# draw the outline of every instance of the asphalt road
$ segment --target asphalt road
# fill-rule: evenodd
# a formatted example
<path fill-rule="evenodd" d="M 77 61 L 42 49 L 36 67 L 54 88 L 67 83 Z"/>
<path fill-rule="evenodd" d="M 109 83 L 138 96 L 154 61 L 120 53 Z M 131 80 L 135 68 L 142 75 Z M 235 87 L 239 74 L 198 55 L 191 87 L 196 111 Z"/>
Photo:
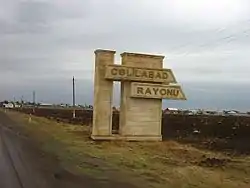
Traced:
<path fill-rule="evenodd" d="M 8 117 L 5 113 L 0 110 L 0 188 L 74 188 L 107 188 L 111 187 L 128 188 L 139 188 L 131 184 L 130 181 L 120 181 L 125 177 L 121 175 L 122 178 L 114 178 L 114 176 L 103 172 L 103 175 L 109 177 L 102 179 L 86 175 L 77 175 L 69 172 L 62 168 L 59 161 L 49 154 L 44 153 L 29 138 L 23 135 L 19 125 Z"/>
<path fill-rule="evenodd" d="M 22 183 L 21 183 L 18 175 L 12 161 L 10 157 L 3 139 L 1 133 L 0 140 L 0 179 L 0 187 L 3 188 L 22 188 Z M 1 131 L 2 133 L 2 130 Z"/>
<path fill-rule="evenodd" d="M 47 177 L 41 173 L 35 164 L 35 160 L 30 158 L 30 153 L 31 154 L 25 146 L 25 142 L 22 142 L 22 138 L 18 135 L 19 133 L 13 130 L 13 127 L 9 125 L 12 123 L 4 113 L 0 112 L 0 188 L 33 188 L 35 187 L 40 188 L 45 187 L 52 188 L 55 184 L 52 182 L 53 178 Z"/>
<path fill-rule="evenodd" d="M 61 168 L 57 160 L 52 159 L 40 151 L 29 139 L 19 132 L 16 122 L 12 121 L 5 113 L 0 111 L 0 188 L 54 188 L 58 187 L 63 188 L 80 188 L 85 187 L 87 188 L 92 187 L 92 182 L 95 184 L 96 181 L 93 181 L 83 177 L 79 177 L 68 172 Z M 93 186 L 94 188 L 99 186 Z"/>

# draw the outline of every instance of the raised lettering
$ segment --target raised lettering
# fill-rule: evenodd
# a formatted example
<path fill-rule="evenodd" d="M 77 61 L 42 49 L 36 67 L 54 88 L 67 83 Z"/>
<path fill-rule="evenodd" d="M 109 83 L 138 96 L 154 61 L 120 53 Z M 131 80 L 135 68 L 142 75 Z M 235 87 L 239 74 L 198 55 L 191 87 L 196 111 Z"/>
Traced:
<path fill-rule="evenodd" d="M 143 69 L 141 77 L 143 77 L 147 78 L 148 77 L 147 72 L 148 71 L 144 70 Z"/>
<path fill-rule="evenodd" d="M 177 97 L 179 94 L 179 90 L 178 89 L 174 89 L 173 91 L 173 95 Z"/>
<path fill-rule="evenodd" d="M 162 75 L 163 80 L 164 79 L 168 79 L 168 77 L 169 77 L 167 72 L 163 72 Z"/>
<path fill-rule="evenodd" d="M 135 70 L 135 77 L 140 77 L 140 74 L 139 69 L 135 69 L 134 72 Z"/>
<path fill-rule="evenodd" d="M 143 94 L 143 87 L 137 87 L 137 94 Z"/>
<path fill-rule="evenodd" d="M 155 94 L 156 96 L 157 94 L 157 93 L 159 90 L 159 88 L 153 88 L 153 90 Z"/>
<path fill-rule="evenodd" d="M 157 83 L 161 82 L 166 84 L 170 83 L 175 82 L 174 78 L 171 77 L 171 70 L 167 69 L 145 68 L 147 67 L 131 67 L 123 65 L 108 65 L 106 70 L 105 73 L 105 77 L 106 79 L 110 79 L 118 81 L 124 80 L 131 81 L 135 81 L 148 82 L 148 83 L 152 82 Z M 151 92 L 154 93 L 154 91 Z"/>
<path fill-rule="evenodd" d="M 126 69 L 126 72 L 128 73 L 126 73 L 128 77 L 132 76 L 133 74 L 133 69 Z"/>
<path fill-rule="evenodd" d="M 119 75 L 124 76 L 125 74 L 125 69 L 120 69 L 119 71 Z"/>
<path fill-rule="evenodd" d="M 160 93 L 162 96 L 166 95 L 167 92 L 166 89 L 162 88 L 161 90 L 160 88 Z"/>
<path fill-rule="evenodd" d="M 154 77 L 154 72 L 153 71 L 149 71 L 148 76 L 149 78 L 153 79 Z"/>
<path fill-rule="evenodd" d="M 172 90 L 171 89 L 167 89 L 167 93 L 168 97 L 169 95 L 172 96 Z"/>
<path fill-rule="evenodd" d="M 145 92 L 145 94 L 150 94 L 151 96 L 151 91 L 149 87 L 148 87 Z"/>
<path fill-rule="evenodd" d="M 162 77 L 160 72 L 157 72 L 155 77 L 157 80 L 157 78 L 161 79 L 161 77 Z"/>
<path fill-rule="evenodd" d="M 114 68 L 112 69 L 111 70 L 111 74 L 113 75 L 117 75 L 117 70 L 118 69 Z"/>
<path fill-rule="evenodd" d="M 164 99 L 171 99 L 182 100 L 186 100 L 185 96 L 182 91 L 181 87 L 178 85 L 161 84 L 145 83 L 143 83 L 135 82 L 131 84 L 131 97 L 145 98 Z"/>

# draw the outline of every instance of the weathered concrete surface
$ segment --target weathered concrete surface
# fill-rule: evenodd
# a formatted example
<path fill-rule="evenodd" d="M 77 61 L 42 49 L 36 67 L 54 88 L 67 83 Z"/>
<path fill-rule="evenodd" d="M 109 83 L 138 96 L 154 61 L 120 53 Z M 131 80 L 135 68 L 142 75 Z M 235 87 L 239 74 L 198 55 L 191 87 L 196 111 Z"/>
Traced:
<path fill-rule="evenodd" d="M 133 53 L 125 53 L 121 54 L 122 60 L 122 65 L 114 65 L 114 51 L 102 50 L 97 50 L 95 53 L 95 72 L 94 95 L 94 103 L 93 124 L 91 138 L 95 140 L 115 140 L 113 139 L 136 140 L 136 136 L 139 140 L 150 141 L 155 140 L 157 141 L 162 140 L 161 129 L 162 103 L 162 98 L 177 99 L 175 100 L 185 99 L 184 94 L 179 86 L 168 86 L 165 84 L 176 83 L 176 80 L 171 69 L 163 69 L 163 62 L 164 56 L 153 55 Z M 113 87 L 113 81 L 121 81 L 120 119 L 118 135 L 112 135 L 112 109 Z M 151 94 L 150 89 L 154 91 L 157 86 L 159 93 Z M 140 86 L 136 85 L 137 83 L 132 84 L 132 81 L 142 82 Z M 154 85 L 151 83 L 157 83 L 163 85 Z M 146 85 L 145 82 L 149 84 L 150 82 L 152 85 Z M 146 92 L 143 93 L 144 88 Z"/>
<path fill-rule="evenodd" d="M 91 137 L 94 139 L 98 139 L 99 135 L 101 137 L 107 137 L 111 135 L 112 133 L 112 112 L 113 86 L 113 82 L 108 80 L 104 79 L 105 75 L 105 69 L 106 65 L 109 65 L 114 64 L 114 59 L 115 51 L 100 50 L 96 50 L 95 53 L 95 68 L 94 89 L 94 100 L 93 119 L 92 132 Z"/>
<path fill-rule="evenodd" d="M 121 91 L 120 114 L 120 126 L 119 130 L 121 135 L 125 137 L 134 137 L 139 136 L 141 141 L 143 137 L 145 141 L 146 140 L 162 140 L 161 131 L 162 102 L 161 99 L 143 99 L 131 98 L 131 81 L 125 81 L 121 83 Z M 129 53 L 121 53 L 122 61 L 122 65 L 126 66 L 135 67 L 159 69 L 163 68 L 163 62 L 164 56 L 159 56 L 149 55 Z"/>

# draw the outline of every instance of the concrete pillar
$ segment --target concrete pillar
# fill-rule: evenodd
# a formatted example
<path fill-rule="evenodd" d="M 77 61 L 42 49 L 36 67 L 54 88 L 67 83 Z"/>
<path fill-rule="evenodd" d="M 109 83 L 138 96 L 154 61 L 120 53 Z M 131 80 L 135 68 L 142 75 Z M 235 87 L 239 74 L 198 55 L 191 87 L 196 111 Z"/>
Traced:
<path fill-rule="evenodd" d="M 102 50 L 96 50 L 95 53 L 95 67 L 94 90 L 94 96 L 93 117 L 93 121 L 91 137 L 93 139 L 105 139 L 105 137 L 108 137 L 112 135 L 112 109 L 113 87 L 113 81 L 107 80 L 105 78 L 105 66 L 108 65 L 114 64 L 115 52 L 116 51 Z"/>
<path fill-rule="evenodd" d="M 161 130 L 162 112 L 162 99 L 154 99 L 132 98 L 130 97 L 131 93 L 131 81 L 121 82 L 121 90 L 120 113 L 120 135 L 126 137 L 130 140 L 162 140 Z M 163 62 L 164 56 L 146 55 L 144 54 L 126 53 L 121 54 L 122 60 L 122 65 L 144 68 L 163 68 Z"/>

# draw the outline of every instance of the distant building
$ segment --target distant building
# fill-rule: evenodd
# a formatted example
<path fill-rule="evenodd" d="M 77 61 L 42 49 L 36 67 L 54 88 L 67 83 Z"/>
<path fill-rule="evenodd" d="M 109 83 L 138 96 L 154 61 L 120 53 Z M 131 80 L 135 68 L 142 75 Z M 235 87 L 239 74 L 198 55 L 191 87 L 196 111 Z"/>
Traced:
<path fill-rule="evenodd" d="M 20 108 L 22 106 L 20 104 L 14 103 L 14 108 Z"/>
<path fill-rule="evenodd" d="M 4 103 L 3 106 L 5 108 L 14 108 L 14 104 L 12 103 Z"/>
<path fill-rule="evenodd" d="M 180 111 L 176 108 L 166 108 L 163 112 L 163 114 L 178 114 L 179 112 Z"/>
<path fill-rule="evenodd" d="M 210 115 L 215 115 L 219 113 L 217 111 L 207 110 L 206 109 L 205 114 Z"/>
<path fill-rule="evenodd" d="M 41 103 L 40 102 L 39 107 L 53 107 L 53 104 L 45 103 Z"/>
<path fill-rule="evenodd" d="M 224 111 L 224 114 L 231 115 L 235 115 L 239 113 L 239 112 L 234 110 L 230 110 L 228 111 Z"/>

